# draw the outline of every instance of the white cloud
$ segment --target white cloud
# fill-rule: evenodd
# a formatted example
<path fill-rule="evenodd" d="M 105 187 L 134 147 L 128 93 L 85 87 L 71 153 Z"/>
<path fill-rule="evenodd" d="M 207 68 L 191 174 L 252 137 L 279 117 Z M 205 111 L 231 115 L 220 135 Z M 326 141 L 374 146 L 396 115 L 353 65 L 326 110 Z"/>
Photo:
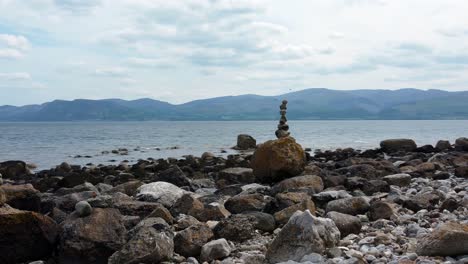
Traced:
<path fill-rule="evenodd" d="M 0 59 L 18 59 L 22 57 L 23 57 L 23 53 L 20 52 L 20 51 L 13 49 L 0 49 Z"/>
<path fill-rule="evenodd" d="M 9 73 L 0 73 L 0 80 L 7 81 L 18 81 L 31 80 L 31 77 L 29 73 L 23 72 L 11 72 Z"/>
<path fill-rule="evenodd" d="M 8 47 L 20 50 L 25 50 L 29 49 L 30 45 L 28 39 L 23 36 L 20 35 L 0 34 L 0 43 L 2 43 Z"/>
<path fill-rule="evenodd" d="M 99 68 L 95 70 L 95 74 L 99 76 L 114 77 L 120 77 L 127 76 L 129 73 L 128 69 L 120 67 L 106 67 L 104 68 Z"/>

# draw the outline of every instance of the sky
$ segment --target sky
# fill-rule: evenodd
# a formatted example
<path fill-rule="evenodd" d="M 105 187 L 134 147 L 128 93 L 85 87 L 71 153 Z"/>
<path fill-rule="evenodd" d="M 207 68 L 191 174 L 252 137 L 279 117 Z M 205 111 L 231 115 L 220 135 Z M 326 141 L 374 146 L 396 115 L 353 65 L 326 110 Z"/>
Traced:
<path fill-rule="evenodd" d="M 197 99 L 229 95 L 250 94 L 275 95 L 315 87 L 344 90 L 357 89 L 394 89 L 403 88 L 440 89 L 452 91 L 468 90 L 468 1 L 464 0 L 176 0 L 0 0 L 0 105 L 20 105 L 41 103 L 58 99 L 70 100 L 80 98 L 94 99 L 111 98 L 134 99 L 147 97 L 177 104 Z"/>

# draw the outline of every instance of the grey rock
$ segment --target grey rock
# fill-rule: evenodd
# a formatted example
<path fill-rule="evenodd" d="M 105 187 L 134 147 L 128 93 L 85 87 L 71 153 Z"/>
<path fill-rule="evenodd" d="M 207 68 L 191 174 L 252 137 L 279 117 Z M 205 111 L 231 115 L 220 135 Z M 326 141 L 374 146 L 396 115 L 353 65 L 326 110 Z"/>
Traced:
<path fill-rule="evenodd" d="M 388 184 L 397 186 L 402 187 L 410 185 L 411 181 L 411 175 L 404 173 L 400 173 L 402 174 L 398 174 L 388 175 L 384 177 L 383 176 L 383 180 L 387 182 Z"/>
<path fill-rule="evenodd" d="M 166 182 L 155 182 L 146 184 L 139 187 L 137 193 L 137 198 L 141 200 L 152 202 L 158 202 L 169 208 L 173 206 L 177 200 L 183 196 L 187 192 L 180 188 L 170 183 Z"/>
<path fill-rule="evenodd" d="M 327 248 L 335 247 L 339 243 L 340 237 L 340 232 L 333 221 L 330 219 L 315 217 L 308 211 L 302 212 L 299 211 L 294 214 L 280 232 L 267 249 L 266 257 L 269 263 L 277 263 L 290 260 L 296 261 L 300 261 L 303 257 L 312 253 L 316 253 L 323 254 Z"/>
<path fill-rule="evenodd" d="M 79 201 L 75 206 L 75 212 L 79 215 L 77 216 L 84 217 L 89 216 L 92 212 L 92 208 L 90 204 L 86 201 Z"/>
<path fill-rule="evenodd" d="M 333 220 L 340 231 L 341 235 L 341 237 L 344 237 L 350 234 L 359 234 L 360 231 L 362 227 L 361 221 L 360 221 L 359 217 L 332 211 L 332 212 L 327 212 L 326 217 L 331 219 Z"/>
<path fill-rule="evenodd" d="M 159 263 L 163 261 L 168 260 L 174 255 L 174 244 L 173 240 L 174 236 L 173 232 L 165 225 L 159 225 L 147 226 L 145 225 L 138 229 L 138 231 L 122 248 L 111 256 L 108 261 L 109 264 L 128 264 L 151 263 Z"/>
<path fill-rule="evenodd" d="M 200 257 L 202 261 L 210 262 L 210 261 L 224 258 L 230 255 L 231 251 L 231 248 L 226 239 L 222 238 L 223 239 L 214 240 L 207 243 L 202 247 L 201 253 Z"/>

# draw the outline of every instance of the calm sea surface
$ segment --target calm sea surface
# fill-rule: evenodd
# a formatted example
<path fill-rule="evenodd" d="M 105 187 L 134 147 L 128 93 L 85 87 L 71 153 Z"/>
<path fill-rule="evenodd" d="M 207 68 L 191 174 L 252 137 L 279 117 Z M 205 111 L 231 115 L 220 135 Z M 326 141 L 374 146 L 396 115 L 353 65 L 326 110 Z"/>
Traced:
<path fill-rule="evenodd" d="M 236 151 L 229 149 L 236 144 L 237 135 L 243 133 L 250 134 L 260 142 L 273 139 L 277 121 L 244 121 L 214 122 L 162 121 L 160 122 L 72 122 L 38 123 L 0 123 L 0 161 L 17 159 L 36 164 L 39 169 L 49 168 L 66 161 L 73 164 L 100 163 L 118 163 L 124 160 L 135 161 L 141 158 L 155 158 L 178 157 L 189 154 L 200 155 L 206 151 L 219 155 L 224 155 L 221 150 L 227 150 L 228 154 Z M 437 121 L 289 121 L 292 134 L 303 147 L 315 149 L 333 149 L 347 147 L 359 149 L 376 148 L 381 140 L 389 138 L 413 138 L 418 144 L 434 144 L 440 139 L 446 139 L 452 142 L 458 137 L 468 137 L 468 120 L 448 121 Z M 103 151 L 110 151 L 118 148 L 127 148 L 130 153 L 126 156 L 111 154 L 102 154 Z M 78 155 L 93 157 L 91 158 L 74 158 Z"/>

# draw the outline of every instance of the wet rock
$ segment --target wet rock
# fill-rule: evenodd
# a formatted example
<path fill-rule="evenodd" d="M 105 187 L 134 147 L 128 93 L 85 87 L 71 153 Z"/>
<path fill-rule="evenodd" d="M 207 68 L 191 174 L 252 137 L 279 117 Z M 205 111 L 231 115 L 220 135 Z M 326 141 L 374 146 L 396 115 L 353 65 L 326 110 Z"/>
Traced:
<path fill-rule="evenodd" d="M 203 261 L 210 262 L 214 260 L 221 259 L 229 256 L 231 252 L 231 248 L 226 239 L 217 239 L 219 240 L 214 240 L 209 242 L 202 247 L 200 259 Z"/>
<path fill-rule="evenodd" d="M 399 152 L 397 151 L 411 152 L 416 150 L 417 146 L 413 139 L 389 139 L 380 142 L 380 146 L 383 151 L 388 153 Z"/>
<path fill-rule="evenodd" d="M 447 256 L 468 255 L 468 224 L 452 222 L 447 223 L 443 224 L 433 231 L 433 232 L 419 240 L 416 252 L 418 255 L 427 256 Z"/>
<path fill-rule="evenodd" d="M 83 184 L 75 186 L 72 188 L 67 188 L 63 187 L 59 189 L 55 192 L 55 195 L 57 195 L 61 196 L 70 194 L 74 193 L 90 191 L 90 192 L 94 192 L 98 194 L 99 194 L 99 190 L 92 184 L 87 182 L 83 183 Z"/>
<path fill-rule="evenodd" d="M 257 181 L 264 183 L 278 182 L 286 178 L 297 176 L 304 170 L 305 162 L 305 153 L 301 145 L 300 145 L 291 137 L 286 137 L 275 140 L 268 141 L 258 147 L 253 156 L 251 162 L 252 169 Z"/>
<path fill-rule="evenodd" d="M 110 256 L 124 245 L 125 241 L 125 236 L 126 230 L 124 226 L 121 214 L 116 209 L 107 209 L 95 208 L 90 216 L 84 217 L 79 217 L 76 215 L 72 215 L 61 224 L 62 232 L 60 237 L 59 258 L 62 262 L 85 263 L 105 263 Z"/>
<path fill-rule="evenodd" d="M 338 243 L 340 239 L 340 233 L 334 222 L 330 219 L 315 217 L 308 211 L 295 213 L 273 241 L 268 248 L 266 255 L 267 260 L 271 263 L 277 263 L 290 260 L 299 261 L 305 256 L 312 253 L 316 253 L 323 254 L 327 248 L 335 247 Z"/>
<path fill-rule="evenodd" d="M 451 212 L 455 210 L 462 205 L 455 199 L 456 198 L 450 197 L 448 198 L 442 202 L 441 207 L 440 205 L 440 210 L 443 211 L 443 210 L 447 210 Z"/>
<path fill-rule="evenodd" d="M 327 213 L 328 212 L 334 211 L 346 214 L 353 215 L 363 214 L 367 212 L 369 210 L 370 206 L 368 199 L 364 197 L 350 197 L 352 198 L 347 198 L 331 201 L 327 204 L 326 209 Z"/>
<path fill-rule="evenodd" d="M 246 184 L 253 183 L 255 180 L 255 176 L 253 175 L 253 171 L 251 168 L 235 167 L 233 168 L 228 168 L 223 170 L 218 173 L 218 178 L 217 176 L 216 184 L 218 188 L 222 188 L 230 185 L 237 184 Z"/>
<path fill-rule="evenodd" d="M 39 191 L 34 188 L 31 184 L 17 185 L 11 185 L 5 184 L 0 187 L 0 189 L 3 189 L 6 198 L 5 202 L 14 208 L 22 210 L 33 211 L 39 212 L 41 205 L 41 200 L 39 196 Z"/>
<path fill-rule="evenodd" d="M 272 212 L 276 212 L 284 209 L 293 205 L 298 204 L 306 200 L 310 200 L 312 198 L 307 193 L 299 192 L 290 192 L 286 193 L 280 193 L 276 194 L 275 199 L 265 210 L 265 211 Z"/>
<path fill-rule="evenodd" d="M 79 201 L 75 206 L 75 211 L 79 217 L 84 217 L 89 216 L 92 212 L 92 208 L 90 204 L 86 201 Z"/>
<path fill-rule="evenodd" d="M 177 200 L 183 196 L 187 192 L 170 183 L 164 182 L 154 182 L 152 183 L 146 184 L 139 187 L 137 191 L 137 198 L 140 200 L 152 202 L 158 202 L 162 204 L 168 208 L 172 207 Z"/>
<path fill-rule="evenodd" d="M 337 212 L 329 212 L 326 214 L 326 218 L 329 218 L 333 220 L 339 230 L 341 234 L 341 237 L 345 237 L 350 234 L 358 234 L 361 230 L 362 226 L 361 221 L 358 217 L 346 214 L 344 214 Z"/>
<path fill-rule="evenodd" d="M 314 194 L 323 191 L 324 187 L 323 181 L 319 176 L 311 175 L 307 175 L 303 176 L 297 176 L 292 178 L 286 179 L 273 186 L 272 191 L 273 194 L 284 192 L 306 192 L 310 194 Z"/>
<path fill-rule="evenodd" d="M 370 208 L 368 214 L 369 218 L 371 221 L 375 221 L 379 219 L 390 219 L 396 217 L 397 217 L 395 207 L 395 205 L 387 202 L 382 201 L 379 201 L 371 203 Z"/>
<path fill-rule="evenodd" d="M 200 223 L 191 226 L 179 232 L 175 235 L 174 240 L 175 252 L 185 257 L 195 257 L 200 255 L 203 244 L 204 245 L 213 238 L 214 235 L 210 228 L 205 224 Z"/>
<path fill-rule="evenodd" d="M 256 148 L 256 141 L 252 136 L 244 134 L 240 134 L 237 138 L 237 142 L 236 149 L 243 150 L 253 149 Z"/>
<path fill-rule="evenodd" d="M 247 215 L 240 214 L 236 214 L 224 219 L 223 219 L 217 224 L 213 230 L 216 238 L 224 238 L 228 240 L 241 242 L 253 237 L 255 232 L 255 217 Z"/>
<path fill-rule="evenodd" d="M 173 240 L 174 236 L 173 232 L 166 226 L 161 224 L 156 224 L 152 226 L 142 226 L 128 242 L 118 251 L 111 256 L 108 261 L 109 264 L 118 264 L 157 263 L 170 259 L 174 253 L 174 244 Z"/>
<path fill-rule="evenodd" d="M 464 137 L 463 137 L 456 139 L 455 144 L 455 149 L 461 151 L 468 151 L 468 138 Z M 1 174 L 1 170 L 0 172 Z"/>
<path fill-rule="evenodd" d="M 237 195 L 228 199 L 224 205 L 227 210 L 232 213 L 237 214 L 248 211 L 263 211 L 266 205 L 271 201 L 271 197 L 268 197 L 261 194 L 249 194 L 245 195 Z"/>
<path fill-rule="evenodd" d="M 404 173 L 400 173 L 402 174 L 394 174 L 383 177 L 383 180 L 387 182 L 388 184 L 397 186 L 402 187 L 404 187 L 410 185 L 411 181 L 411 175 Z"/>
<path fill-rule="evenodd" d="M 50 257 L 55 247 L 59 232 L 59 228 L 55 222 L 49 217 L 33 212 L 14 209 L 5 204 L 0 210 L 0 262 L 5 263 L 20 263 L 44 258 L 45 259 Z"/>

